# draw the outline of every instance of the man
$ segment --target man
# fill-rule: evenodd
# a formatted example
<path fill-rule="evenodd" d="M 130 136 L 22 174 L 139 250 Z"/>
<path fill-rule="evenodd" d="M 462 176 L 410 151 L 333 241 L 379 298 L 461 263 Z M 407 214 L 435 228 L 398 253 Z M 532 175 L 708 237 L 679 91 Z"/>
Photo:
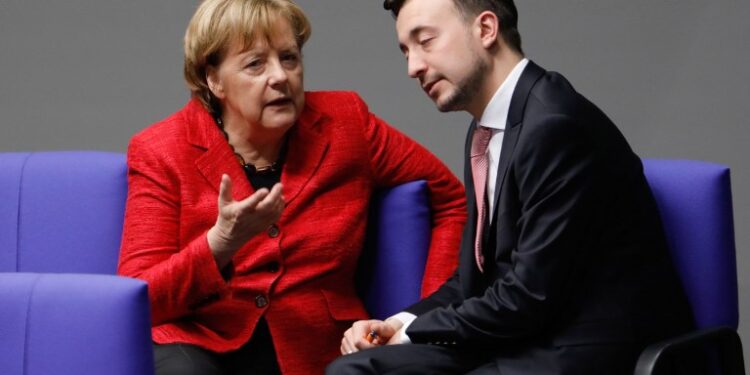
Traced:
<path fill-rule="evenodd" d="M 632 374 L 639 352 L 650 343 L 688 330 L 692 324 L 690 310 L 669 256 L 655 203 L 642 171 L 642 164 L 613 123 L 595 106 L 575 91 L 562 75 L 546 71 L 524 57 L 517 28 L 517 13 L 513 0 L 387 0 L 385 6 L 394 13 L 400 46 L 408 62 L 408 76 L 415 78 L 441 111 L 466 111 L 474 117 L 466 142 L 465 182 L 470 218 L 464 232 L 459 267 L 456 274 L 432 295 L 385 321 L 368 320 L 355 323 L 342 340 L 342 357 L 327 367 L 330 374 L 375 373 L 415 373 L 574 374 Z"/>

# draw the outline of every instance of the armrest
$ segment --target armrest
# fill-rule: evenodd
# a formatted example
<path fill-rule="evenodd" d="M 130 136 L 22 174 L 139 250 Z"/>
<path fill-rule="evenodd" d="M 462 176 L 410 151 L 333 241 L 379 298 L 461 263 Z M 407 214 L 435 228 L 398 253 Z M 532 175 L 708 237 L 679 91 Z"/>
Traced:
<path fill-rule="evenodd" d="M 150 314 L 146 284 L 138 280 L 110 275 L 74 274 L 0 273 L 0 361 L 0 373 L 9 375 L 32 374 L 93 374 L 132 375 L 153 374 L 153 353 L 150 330 Z"/>
<path fill-rule="evenodd" d="M 426 180 L 418 180 L 378 191 L 373 198 L 370 211 L 366 244 L 359 262 L 357 273 L 357 284 L 366 308 L 373 318 L 384 319 L 419 300 L 423 276 L 430 245 L 431 229 L 431 214 Z"/>
<path fill-rule="evenodd" d="M 729 327 L 719 327 L 699 330 L 670 339 L 650 345 L 643 351 L 638 360 L 634 375 L 653 375 L 664 374 L 664 367 L 668 358 L 674 358 L 685 361 L 691 360 L 696 351 L 709 346 L 717 348 L 715 352 L 718 356 L 719 365 L 721 369 L 721 374 L 734 375 L 745 375 L 741 341 L 736 331 Z"/>

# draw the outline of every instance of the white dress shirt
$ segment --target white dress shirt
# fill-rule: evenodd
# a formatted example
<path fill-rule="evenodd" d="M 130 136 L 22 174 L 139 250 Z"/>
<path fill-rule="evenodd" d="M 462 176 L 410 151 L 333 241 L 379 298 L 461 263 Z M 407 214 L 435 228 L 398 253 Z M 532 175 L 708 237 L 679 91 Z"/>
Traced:
<path fill-rule="evenodd" d="M 523 71 L 528 63 L 528 59 L 524 58 L 517 64 L 493 96 L 484 111 L 480 119 L 477 121 L 478 125 L 492 129 L 492 136 L 488 147 L 489 159 L 489 166 L 486 190 L 489 205 L 490 223 L 493 219 L 494 211 L 496 182 L 500 156 L 509 109 L 513 93 Z M 482 198 L 476 197 L 477 201 Z"/>
<path fill-rule="evenodd" d="M 476 121 L 479 126 L 483 126 L 492 129 L 492 136 L 489 143 L 487 152 L 489 153 L 489 171 L 487 180 L 486 193 L 488 198 L 490 219 L 492 222 L 494 211 L 494 199 L 499 161 L 507 119 L 513 93 L 522 73 L 530 60 L 524 58 L 517 64 L 497 90 L 486 107 L 480 119 Z M 406 312 L 401 312 L 388 318 L 401 321 L 403 325 L 397 334 L 400 334 L 402 344 L 407 344 L 412 342 L 405 332 L 411 323 L 416 319 L 416 315 Z M 482 199 L 477 196 L 477 200 Z"/>

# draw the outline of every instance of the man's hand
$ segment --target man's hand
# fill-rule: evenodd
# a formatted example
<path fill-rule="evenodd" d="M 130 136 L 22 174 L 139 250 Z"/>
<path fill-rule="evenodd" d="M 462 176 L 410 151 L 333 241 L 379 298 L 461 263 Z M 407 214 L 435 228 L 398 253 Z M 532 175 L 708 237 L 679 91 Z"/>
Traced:
<path fill-rule="evenodd" d="M 397 334 L 402 325 L 400 321 L 396 319 L 388 319 L 387 321 L 373 320 L 364 320 L 355 322 L 352 327 L 345 332 L 340 349 L 342 354 L 350 354 L 360 350 L 369 349 L 378 346 L 388 344 L 396 344 L 400 343 L 400 335 Z"/>

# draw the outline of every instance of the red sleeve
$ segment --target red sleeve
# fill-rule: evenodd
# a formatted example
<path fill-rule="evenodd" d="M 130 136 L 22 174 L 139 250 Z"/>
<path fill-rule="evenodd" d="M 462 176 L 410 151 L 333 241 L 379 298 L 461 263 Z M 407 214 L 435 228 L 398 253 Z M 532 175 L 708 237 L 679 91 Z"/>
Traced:
<path fill-rule="evenodd" d="M 422 297 L 430 295 L 454 273 L 458 263 L 458 255 L 463 227 L 467 219 L 465 195 L 463 185 L 439 159 L 426 149 L 370 112 L 363 101 L 353 93 L 366 124 L 365 135 L 369 146 L 373 173 L 379 186 L 392 186 L 411 181 L 422 179 L 427 181 L 432 215 L 432 235 L 422 287 Z"/>
<path fill-rule="evenodd" d="M 118 271 L 120 275 L 141 279 L 147 282 L 152 314 L 152 324 L 156 325 L 186 315 L 192 305 L 222 292 L 226 285 L 219 271 L 209 247 L 205 233 L 180 246 L 179 230 L 180 208 L 179 182 L 175 168 L 170 163 L 164 151 L 158 155 L 153 150 L 163 147 L 159 138 L 155 137 L 143 139 L 135 136 L 128 149 L 128 193 Z"/>

